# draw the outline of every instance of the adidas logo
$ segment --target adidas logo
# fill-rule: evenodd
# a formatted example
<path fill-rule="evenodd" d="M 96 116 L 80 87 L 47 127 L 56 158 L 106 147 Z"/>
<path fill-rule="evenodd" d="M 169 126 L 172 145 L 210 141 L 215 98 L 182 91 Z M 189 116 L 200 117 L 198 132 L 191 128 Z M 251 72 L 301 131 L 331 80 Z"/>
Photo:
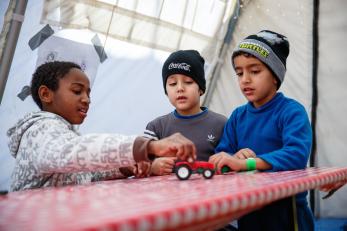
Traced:
<path fill-rule="evenodd" d="M 207 136 L 207 141 L 213 143 L 215 142 L 215 136 L 214 136 L 211 134 Z"/>

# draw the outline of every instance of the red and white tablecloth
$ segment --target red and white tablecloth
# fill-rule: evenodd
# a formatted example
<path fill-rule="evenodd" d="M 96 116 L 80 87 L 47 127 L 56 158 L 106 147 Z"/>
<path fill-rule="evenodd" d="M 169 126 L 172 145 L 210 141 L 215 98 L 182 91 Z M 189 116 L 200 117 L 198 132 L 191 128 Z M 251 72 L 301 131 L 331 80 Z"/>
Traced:
<path fill-rule="evenodd" d="M 231 173 L 224 175 L 216 175 L 208 181 L 199 175 L 194 175 L 187 181 L 179 181 L 175 175 L 145 178 L 141 179 L 130 179 L 101 182 L 89 185 L 41 189 L 10 193 L 4 196 L 0 196 L 0 230 L 33 230 L 37 231 L 44 230 L 151 230 L 201 230 L 219 227 L 244 214 L 278 199 L 284 198 L 304 191 L 337 182 L 347 180 L 347 168 L 309 168 L 305 170 L 290 171 L 271 173 Z"/>

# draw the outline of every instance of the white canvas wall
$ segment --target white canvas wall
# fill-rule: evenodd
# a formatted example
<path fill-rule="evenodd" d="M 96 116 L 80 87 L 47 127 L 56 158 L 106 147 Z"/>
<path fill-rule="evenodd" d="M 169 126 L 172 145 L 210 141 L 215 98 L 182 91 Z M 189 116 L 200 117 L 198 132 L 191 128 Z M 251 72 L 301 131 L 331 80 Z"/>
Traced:
<path fill-rule="evenodd" d="M 313 0 L 308 1 L 294 0 L 290 1 L 282 0 L 275 1 L 267 0 L 241 1 L 240 15 L 226 56 L 221 61 L 217 58 L 234 1 L 189 1 L 189 5 L 184 1 L 173 1 L 151 0 L 144 4 L 140 1 L 132 0 L 117 1 L 123 9 L 117 12 L 120 17 L 126 16 L 126 24 L 113 21 L 117 27 L 109 29 L 103 22 L 102 27 L 98 27 L 97 17 L 93 17 L 89 28 L 86 15 L 96 15 L 100 13 L 97 6 L 101 6 L 102 12 L 106 12 L 103 19 L 111 18 L 112 6 L 106 5 L 116 1 L 104 0 L 94 5 L 89 1 L 81 1 L 76 12 L 82 13 L 79 19 L 76 14 L 68 14 L 62 25 L 59 16 L 59 6 L 45 6 L 53 11 L 41 15 L 45 0 L 28 1 L 26 13 L 0 110 L 0 191 L 9 187 L 9 178 L 13 165 L 13 160 L 8 153 L 6 131 L 19 117 L 37 108 L 29 96 L 24 102 L 16 96 L 24 84 L 28 84 L 36 65 L 38 49 L 32 51 L 28 45 L 29 39 L 41 29 L 46 23 L 51 22 L 57 35 L 76 42 L 91 45 L 90 40 L 96 33 L 92 29 L 99 28 L 99 34 L 108 57 L 104 62 L 99 64 L 92 91 L 92 103 L 86 121 L 80 127 L 81 133 L 94 132 L 117 132 L 127 134 L 140 134 L 148 121 L 172 110 L 163 90 L 161 79 L 161 65 L 168 55 L 170 50 L 182 48 L 196 48 L 206 57 L 208 74 L 217 62 L 223 62 L 217 82 L 209 107 L 213 110 L 228 116 L 236 106 L 246 102 L 240 91 L 230 61 L 231 53 L 237 42 L 246 36 L 264 29 L 274 30 L 286 35 L 291 45 L 287 65 L 288 70 L 283 84 L 280 89 L 285 95 L 296 99 L 304 105 L 309 115 L 311 114 L 312 82 L 312 36 Z M 347 166 L 346 152 L 347 148 L 345 138 L 347 127 L 346 117 L 347 105 L 344 101 L 347 95 L 345 77 L 347 68 L 344 63 L 347 58 L 344 49 L 344 41 L 347 36 L 347 2 L 343 0 L 320 1 L 319 27 L 318 100 L 317 123 L 317 166 Z M 325 194 L 316 192 L 316 215 L 323 217 L 347 217 L 347 185 L 324 202 L 320 198 Z M 147 20 L 145 26 L 135 27 L 135 33 L 131 35 L 132 22 L 129 18 L 133 10 L 137 21 Z M 0 1 L 0 26 L 7 7 L 9 0 Z M 50 1 L 51 4 L 72 4 L 73 1 Z M 181 8 L 187 10 L 188 17 L 183 15 Z M 197 10 L 196 17 L 191 14 Z M 165 1 L 166 6 L 159 7 Z"/>
<path fill-rule="evenodd" d="M 30 97 L 23 101 L 16 96 L 21 90 L 24 85 L 29 85 L 31 78 L 36 66 L 39 49 L 31 50 L 28 45 L 28 41 L 49 22 L 55 31 L 54 36 L 59 36 L 77 43 L 92 45 L 90 41 L 97 31 L 108 58 L 97 67 L 97 73 L 92 87 L 90 108 L 87 119 L 80 127 L 81 133 L 96 132 L 108 132 L 128 134 L 141 134 L 148 122 L 157 117 L 173 110 L 164 92 L 161 75 L 162 64 L 169 54 L 168 50 L 195 48 L 204 53 L 211 60 L 223 36 L 219 36 L 230 10 L 230 1 L 182 1 L 171 0 L 167 1 L 149 0 L 146 5 L 138 1 L 87 1 L 54 0 L 48 1 L 28 1 L 24 22 L 21 31 L 0 109 L 0 180 L 0 190 L 5 190 L 9 188 L 10 175 L 14 162 L 8 151 L 6 132 L 18 119 L 28 112 L 38 109 Z M 76 51 L 66 45 L 66 55 L 61 56 L 69 59 L 77 54 L 70 55 Z M 187 16 L 183 14 L 181 9 L 185 9 Z M 170 39 L 164 43 L 165 36 Z M 6 7 L 4 9 L 0 14 L 4 15 Z M 115 2 L 119 3 L 117 7 L 113 5 Z M 49 37 L 43 44 L 49 42 Z M 112 23 L 108 25 L 112 17 Z M 136 19 L 132 20 L 133 15 Z"/>
<path fill-rule="evenodd" d="M 347 122 L 346 118 L 347 108 L 347 93 L 346 89 L 347 85 L 347 68 L 346 64 L 347 56 L 345 49 L 347 34 L 347 16 L 346 12 L 347 6 L 347 1 L 341 0 L 333 1 L 320 1 L 319 32 L 319 52 L 318 75 L 318 90 L 319 92 L 317 118 L 317 162 L 318 166 L 336 166 L 347 167 Z M 330 198 L 326 200 L 319 199 L 326 193 L 318 193 L 318 204 L 320 213 L 316 215 L 323 217 L 347 217 L 347 186 L 344 186 Z"/>
<path fill-rule="evenodd" d="M 98 71 L 92 88 L 90 109 L 86 120 L 80 127 L 81 133 L 94 132 L 108 132 L 128 134 L 141 134 L 147 123 L 159 115 L 170 112 L 172 108 L 164 93 L 161 77 L 161 70 L 162 62 L 168 57 L 168 52 L 161 51 L 108 38 L 105 49 L 108 57 L 104 62 L 99 64 Z M 45 24 L 40 23 L 41 15 L 37 12 L 42 12 L 43 1 L 28 1 L 27 9 L 18 42 L 0 109 L 0 190 L 8 189 L 10 181 L 10 175 L 15 160 L 9 154 L 6 132 L 18 119 L 28 112 L 38 109 L 30 96 L 23 101 L 17 97 L 23 86 L 30 84 L 31 76 L 36 66 L 38 49 L 32 51 L 28 45 L 29 39 L 39 31 Z M 70 29 L 60 30 L 55 27 L 55 35 L 70 39 L 75 42 L 85 43 L 91 45 L 90 40 L 96 33 L 86 30 L 74 30 Z M 71 55 L 69 47 L 66 47 L 67 56 Z"/>
<path fill-rule="evenodd" d="M 223 65 L 220 76 L 214 76 L 219 78 L 211 101 L 210 108 L 229 116 L 233 109 L 237 106 L 243 104 L 245 100 L 239 89 L 235 74 L 230 63 L 230 57 L 233 49 L 238 41 L 250 34 L 255 33 L 263 29 L 275 30 L 286 35 L 290 42 L 290 52 L 287 62 L 287 71 L 284 82 L 280 89 L 285 95 L 296 99 L 304 105 L 309 117 L 311 113 L 312 85 L 312 39 L 313 1 L 278 1 L 274 2 L 270 0 L 247 1 L 241 9 L 241 14 L 233 34 L 233 39 Z M 346 152 L 347 148 L 345 136 L 347 128 L 346 116 L 347 106 L 345 100 L 347 93 L 345 89 L 347 85 L 346 78 L 347 68 L 345 64 L 347 57 L 344 46 L 347 35 L 347 16 L 345 12 L 347 1 L 341 0 L 332 2 L 320 1 L 319 22 L 319 43 L 318 88 L 317 135 L 317 166 L 347 166 Z M 319 217 L 347 217 L 347 186 L 345 186 L 327 200 L 320 199 L 326 194 L 316 190 L 316 208 L 315 215 Z"/>
<path fill-rule="evenodd" d="M 222 72 L 220 76 L 214 76 L 219 79 L 217 84 L 217 88 L 214 92 L 210 107 L 216 111 L 220 111 L 229 116 L 232 110 L 237 106 L 245 103 L 245 99 L 242 95 L 238 87 L 236 76 L 231 65 L 231 57 L 232 51 L 238 42 L 247 36 L 258 32 L 265 29 L 272 30 L 283 34 L 288 37 L 290 44 L 290 53 L 287 62 L 287 71 L 284 82 L 279 90 L 288 96 L 296 99 L 304 105 L 308 113 L 310 113 L 311 93 L 311 71 L 312 49 L 311 45 L 312 41 L 311 37 L 312 35 L 312 2 L 296 0 L 292 1 L 276 1 L 276 5 L 270 0 L 259 0 L 257 1 L 249 1 L 242 6 L 239 18 L 233 35 L 233 39 L 223 63 Z"/>

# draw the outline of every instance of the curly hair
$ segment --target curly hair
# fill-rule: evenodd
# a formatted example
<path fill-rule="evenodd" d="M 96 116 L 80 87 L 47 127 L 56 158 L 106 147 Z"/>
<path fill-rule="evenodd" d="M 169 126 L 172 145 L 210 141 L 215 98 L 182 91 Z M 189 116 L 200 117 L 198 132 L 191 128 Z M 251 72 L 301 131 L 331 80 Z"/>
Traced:
<path fill-rule="evenodd" d="M 76 68 L 81 70 L 81 67 L 79 65 L 72 62 L 60 61 L 55 61 L 51 62 L 48 62 L 41 65 L 37 68 L 32 77 L 31 86 L 31 94 L 35 102 L 39 107 L 42 111 L 42 103 L 38 93 L 39 88 L 43 85 L 47 86 L 50 90 L 55 91 L 58 89 L 59 85 L 59 80 L 63 78 L 72 68 Z"/>

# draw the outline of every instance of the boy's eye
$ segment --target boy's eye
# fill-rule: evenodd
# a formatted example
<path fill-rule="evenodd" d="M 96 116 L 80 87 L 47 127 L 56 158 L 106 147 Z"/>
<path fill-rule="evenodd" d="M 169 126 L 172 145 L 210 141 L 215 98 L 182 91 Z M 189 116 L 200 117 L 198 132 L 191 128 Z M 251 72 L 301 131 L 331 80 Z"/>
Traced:
<path fill-rule="evenodd" d="M 77 95 L 80 95 L 82 91 L 80 90 L 73 90 L 73 93 Z"/>
<path fill-rule="evenodd" d="M 253 74 L 257 74 L 260 73 L 260 70 L 251 70 L 252 75 Z"/>
<path fill-rule="evenodd" d="M 189 80 L 184 82 L 187 84 L 192 84 L 194 82 L 190 80 Z"/>
<path fill-rule="evenodd" d="M 239 77 L 240 77 L 244 74 L 241 72 L 239 72 L 235 74 Z"/>
<path fill-rule="evenodd" d="M 175 86 L 176 84 L 176 82 L 172 82 L 167 84 L 170 86 Z"/>

